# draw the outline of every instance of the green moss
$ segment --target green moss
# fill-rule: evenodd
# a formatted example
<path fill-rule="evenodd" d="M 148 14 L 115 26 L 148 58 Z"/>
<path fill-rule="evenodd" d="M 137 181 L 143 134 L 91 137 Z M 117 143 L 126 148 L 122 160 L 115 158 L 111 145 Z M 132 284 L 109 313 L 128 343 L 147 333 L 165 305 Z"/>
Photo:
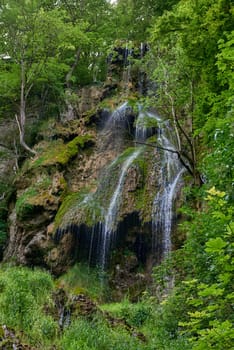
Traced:
<path fill-rule="evenodd" d="M 77 193 L 74 193 L 67 195 L 64 199 L 56 215 L 54 222 L 55 222 L 55 226 L 56 228 L 62 225 L 63 220 L 64 216 L 68 213 L 70 209 L 77 205 L 78 201 L 79 201 L 80 195 Z"/>
<path fill-rule="evenodd" d="M 71 268 L 57 280 L 58 287 L 62 286 L 67 293 L 76 295 L 79 294 L 83 294 L 87 295 L 92 298 L 100 300 L 104 294 L 107 290 L 107 286 L 102 285 L 100 282 L 100 275 L 101 271 L 97 268 L 92 268 L 88 265 L 79 263 L 75 265 Z"/>
<path fill-rule="evenodd" d="M 42 150 L 39 145 L 38 148 L 39 156 L 34 159 L 31 163 L 30 161 L 29 168 L 36 168 L 42 166 L 49 166 L 59 164 L 64 165 L 68 163 L 74 156 L 76 156 L 80 149 L 84 148 L 86 144 L 93 142 L 93 137 L 90 135 L 84 135 L 82 136 L 77 136 L 71 141 L 66 144 L 61 139 L 50 142 L 45 143 L 45 142 L 41 144 Z"/>
<path fill-rule="evenodd" d="M 84 223 L 89 227 L 93 226 L 96 222 L 100 221 L 102 217 L 102 208 L 95 195 L 91 193 L 89 193 L 88 188 L 79 192 L 70 194 L 65 197 L 56 215 L 55 220 L 55 228 L 61 227 L 65 227 L 69 224 L 74 223 L 78 225 Z"/>
<path fill-rule="evenodd" d="M 38 133 L 40 137 L 44 140 L 50 141 L 54 139 L 58 139 L 60 138 L 64 140 L 69 140 L 73 135 L 74 137 L 78 135 L 81 122 L 81 120 L 77 119 L 61 123 L 62 122 L 57 122 L 53 119 L 50 119 L 45 121 L 41 124 L 40 129 Z"/>
<path fill-rule="evenodd" d="M 147 141 L 148 143 L 155 144 L 155 148 L 156 148 L 157 140 L 157 136 L 155 135 L 152 136 L 147 139 Z"/>
<path fill-rule="evenodd" d="M 85 112 L 84 115 L 85 124 L 88 125 L 92 122 L 92 118 L 97 114 L 97 108 L 95 108 L 97 107 L 93 108 Z"/>
<path fill-rule="evenodd" d="M 109 203 L 118 183 L 122 167 L 124 163 L 136 150 L 133 146 L 127 149 L 108 166 L 95 193 L 90 193 L 88 188 L 77 193 L 71 193 L 65 197 L 56 215 L 55 222 L 55 228 L 64 228 L 69 224 L 73 223 L 78 225 L 83 223 L 90 227 L 99 222 L 104 220 L 104 213 L 107 211 Z M 133 191 L 123 193 L 122 204 L 121 203 L 122 210 L 119 211 L 120 216 L 130 210 L 135 210 L 139 211 L 144 221 L 150 220 L 151 210 L 153 198 L 153 193 L 149 185 L 150 179 L 150 173 L 152 169 L 151 165 L 154 164 L 152 151 L 151 153 L 147 147 L 142 147 L 140 153 L 133 161 L 131 166 L 136 168 L 137 174 L 139 174 L 137 188 Z M 129 208 L 129 199 L 131 203 L 131 208 Z"/>
<path fill-rule="evenodd" d="M 30 203 L 30 199 L 38 195 L 37 189 L 30 187 L 20 196 L 16 202 L 16 212 L 18 219 L 22 220 L 23 219 L 29 217 L 32 213 L 34 209 L 34 206 Z"/>
<path fill-rule="evenodd" d="M 127 158 L 131 156 L 131 154 L 137 149 L 134 147 L 130 147 L 128 148 L 122 153 L 110 164 L 109 168 L 111 168 L 111 170 L 118 166 L 118 165 L 123 163 Z"/>
<path fill-rule="evenodd" d="M 57 195 L 60 195 L 59 191 L 63 193 L 66 189 L 65 183 L 60 186 L 56 187 L 58 193 L 52 194 L 53 190 L 53 183 L 51 178 L 46 174 L 42 174 L 39 178 L 18 197 L 16 203 L 16 212 L 18 220 L 22 220 L 27 219 L 40 207 L 48 206 L 58 201 Z M 60 181 L 65 181 L 62 177 Z"/>
<path fill-rule="evenodd" d="M 133 94 L 129 96 L 128 97 L 128 104 L 136 114 L 139 112 L 139 95 L 140 94 L 136 93 L 134 94 Z"/>

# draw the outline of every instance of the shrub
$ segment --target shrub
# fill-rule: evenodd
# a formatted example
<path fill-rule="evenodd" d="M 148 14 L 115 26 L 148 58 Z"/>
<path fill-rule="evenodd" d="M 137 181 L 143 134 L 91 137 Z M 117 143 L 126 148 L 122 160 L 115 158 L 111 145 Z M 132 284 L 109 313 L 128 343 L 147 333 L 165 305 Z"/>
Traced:
<path fill-rule="evenodd" d="M 21 267 L 5 267 L 0 270 L 0 307 L 1 311 L 0 316 L 0 323 L 4 324 L 16 330 L 23 331 L 24 333 L 32 344 L 44 344 L 56 335 L 57 331 L 57 325 L 51 316 L 46 315 L 43 308 L 52 303 L 51 295 L 50 295 L 53 288 L 53 282 L 51 276 L 47 273 L 37 269 L 33 270 Z"/>
<path fill-rule="evenodd" d="M 118 328 L 114 330 L 110 328 L 107 324 L 100 320 L 89 322 L 83 319 L 79 319 L 74 322 L 65 332 L 61 340 L 61 348 L 64 350 L 126 350 L 140 350 L 147 349 L 143 343 L 136 338 L 127 333 L 123 330 Z"/>

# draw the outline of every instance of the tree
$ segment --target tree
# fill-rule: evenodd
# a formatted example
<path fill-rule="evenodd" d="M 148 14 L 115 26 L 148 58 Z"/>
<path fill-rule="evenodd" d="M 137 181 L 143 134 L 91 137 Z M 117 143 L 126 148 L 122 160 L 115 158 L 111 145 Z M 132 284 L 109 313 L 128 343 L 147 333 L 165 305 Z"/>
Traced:
<path fill-rule="evenodd" d="M 206 125 L 213 117 L 215 101 L 220 100 L 223 88 L 219 81 L 217 67 L 218 42 L 225 37 L 225 31 L 229 31 L 232 18 L 231 5 L 228 1 L 200 0 L 195 2 L 188 0 L 180 1 L 173 11 L 165 13 L 155 21 L 155 25 L 151 32 L 151 50 L 147 64 L 151 69 L 149 73 L 157 83 L 158 87 L 154 102 L 162 113 L 172 118 L 177 131 L 178 141 L 178 150 L 188 163 L 196 183 L 200 184 L 199 157 L 198 146 L 202 139 L 201 134 L 208 136 Z M 220 114 L 221 120 L 224 115 Z"/>
<path fill-rule="evenodd" d="M 66 84 L 67 88 L 71 88 L 72 83 L 86 84 L 86 82 L 78 78 L 75 79 L 74 75 L 78 76 L 77 71 L 82 77 L 83 73 L 79 67 L 79 66 L 86 70 L 86 74 L 91 71 L 95 70 L 95 65 L 100 57 L 105 61 L 106 58 L 105 53 L 112 36 L 111 31 L 110 20 L 111 8 L 107 1 L 103 0 L 88 1 L 76 0 L 67 0 L 65 1 L 59 1 L 58 6 L 65 11 L 67 21 L 70 27 L 67 31 L 67 34 L 70 38 L 72 45 L 70 55 L 64 58 L 69 60 L 70 69 L 66 76 Z M 65 37 L 64 40 L 66 42 Z"/>
<path fill-rule="evenodd" d="M 56 9 L 45 12 L 41 6 L 40 0 L 32 1 L 21 0 L 19 1 L 11 0 L 6 2 L 2 2 L 0 9 L 1 22 L 0 29 L 2 36 L 4 39 L 1 44 L 1 52 L 8 56 L 9 62 L 5 67 L 5 71 L 1 78 L 6 82 L 13 76 L 13 85 L 9 92 L 5 91 L 5 95 L 9 98 L 10 94 L 18 106 L 16 112 L 15 116 L 19 129 L 21 145 L 28 151 L 35 154 L 35 151 L 28 146 L 25 141 L 25 131 L 27 111 L 27 104 L 30 96 L 37 85 L 41 87 L 43 82 L 49 83 L 50 74 L 47 73 L 54 71 L 55 61 L 60 40 L 60 34 L 63 30 L 64 26 L 60 12 Z M 57 72 L 66 69 L 63 64 L 57 68 Z M 18 88 L 20 91 L 20 96 L 18 96 Z M 7 87 L 5 82 L 5 88 Z"/>
<path fill-rule="evenodd" d="M 119 0 L 116 5 L 114 9 L 113 16 L 113 31 L 115 32 L 116 38 L 124 40 L 133 41 L 139 43 L 141 42 L 146 43 L 149 38 L 149 32 L 150 28 L 154 22 L 155 18 L 163 14 L 163 12 L 167 10 L 171 10 L 172 8 L 179 0 L 162 0 L 158 1 L 152 0 Z"/>

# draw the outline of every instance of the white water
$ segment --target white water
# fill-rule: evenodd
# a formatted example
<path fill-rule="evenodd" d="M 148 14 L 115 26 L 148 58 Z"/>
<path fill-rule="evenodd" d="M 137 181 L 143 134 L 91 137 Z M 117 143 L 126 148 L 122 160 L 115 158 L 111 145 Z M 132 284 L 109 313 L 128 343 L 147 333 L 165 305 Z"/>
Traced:
<path fill-rule="evenodd" d="M 147 128 L 144 124 L 145 113 L 144 115 L 144 113 L 140 111 L 136 122 L 135 135 L 135 140 L 139 142 L 144 141 L 146 140 L 147 136 Z"/>
<path fill-rule="evenodd" d="M 126 113 L 128 106 L 128 102 L 125 102 L 117 108 L 115 110 L 112 114 L 110 118 L 110 122 L 115 125 L 116 123 L 120 122 L 124 122 L 126 117 Z"/>
<path fill-rule="evenodd" d="M 135 125 L 135 140 L 144 142 L 148 136 L 157 133 L 158 135 L 157 141 L 159 146 L 164 150 L 160 150 L 161 160 L 157 166 L 160 170 L 157 181 L 159 185 L 159 190 L 156 195 L 153 203 L 152 218 L 152 248 L 155 257 L 158 251 L 158 260 L 167 256 L 171 250 L 172 246 L 171 239 L 171 233 L 173 226 L 173 221 L 174 203 L 178 192 L 182 184 L 182 175 L 184 171 L 177 154 L 166 150 L 176 151 L 177 147 L 176 137 L 174 131 L 168 122 L 161 119 L 157 114 L 140 110 Z M 104 222 L 100 223 L 98 236 L 98 240 L 99 261 L 102 272 L 105 269 L 107 262 L 110 249 L 115 240 L 115 236 L 117 228 L 118 213 L 120 209 L 123 190 L 128 170 L 133 162 L 140 153 L 140 149 L 138 147 L 125 161 L 122 165 L 117 185 L 113 193 L 104 217 Z M 126 123 L 127 113 L 129 107 L 126 101 L 114 111 L 107 122 L 106 129 L 114 130 Z M 115 141 L 116 135 L 112 133 L 110 141 L 112 145 Z M 93 236 L 91 239 L 91 245 L 93 245 Z"/>
<path fill-rule="evenodd" d="M 130 155 L 123 164 L 121 171 L 121 175 L 120 175 L 118 183 L 114 192 L 111 198 L 107 212 L 105 216 L 105 222 L 103 228 L 102 240 L 101 247 L 101 266 L 102 270 L 105 268 L 107 257 L 113 236 L 113 232 L 115 231 L 116 220 L 119 208 L 121 203 L 122 189 L 123 188 L 128 169 L 140 153 L 140 149 L 136 149 L 131 156 Z"/>
<path fill-rule="evenodd" d="M 152 245 L 154 254 L 158 252 L 162 254 L 162 258 L 167 257 L 172 248 L 171 235 L 173 225 L 173 211 L 174 201 L 179 190 L 182 184 L 182 176 L 184 169 L 179 159 L 177 154 L 166 150 L 168 149 L 174 151 L 176 150 L 176 139 L 173 132 L 170 127 L 169 123 L 162 122 L 157 116 L 160 127 L 160 135 L 158 138 L 159 146 L 163 148 L 161 156 L 160 179 L 160 184 L 161 190 L 157 193 L 153 204 L 152 219 L 152 231 L 153 235 L 152 239 L 153 243 Z"/>
<path fill-rule="evenodd" d="M 139 113 L 138 117 L 136 121 L 135 130 L 135 140 L 138 142 L 142 142 L 146 140 L 147 138 L 153 134 L 153 126 L 154 128 L 157 126 L 158 120 L 159 117 L 155 114 L 145 111 L 141 111 L 141 106 L 139 106 Z M 151 122 L 149 121 L 152 120 Z M 150 123 L 151 125 L 148 124 Z M 155 124 L 154 122 L 155 120 Z"/>

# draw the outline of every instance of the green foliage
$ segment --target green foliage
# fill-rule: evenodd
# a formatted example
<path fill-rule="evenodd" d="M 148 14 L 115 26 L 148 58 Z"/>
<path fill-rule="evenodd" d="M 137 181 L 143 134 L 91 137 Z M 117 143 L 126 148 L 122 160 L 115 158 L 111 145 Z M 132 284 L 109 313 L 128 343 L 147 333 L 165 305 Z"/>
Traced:
<path fill-rule="evenodd" d="M 0 323 L 19 331 L 23 331 L 29 340 L 31 344 L 41 346 L 45 345 L 55 337 L 58 331 L 58 327 L 52 317 L 45 314 L 44 307 L 47 306 L 52 305 L 51 295 L 50 295 L 53 289 L 53 282 L 51 277 L 48 273 L 38 270 L 32 270 L 20 267 L 2 267 L 0 271 L 0 306 L 1 310 L 0 319 Z"/>
<path fill-rule="evenodd" d="M 207 203 L 205 210 L 194 214 L 192 220 L 185 223 L 188 236 L 183 248 L 174 255 L 170 264 L 170 274 L 174 269 L 174 274 L 176 278 L 176 287 L 173 292 L 162 305 L 162 320 L 167 314 L 167 309 L 173 316 L 168 325 L 164 323 L 165 329 L 170 329 L 173 323 L 176 333 L 182 326 L 181 333 L 190 339 L 192 349 L 231 349 L 231 345 L 233 341 L 233 331 L 231 330 L 232 316 L 231 304 L 233 300 L 232 277 L 234 268 L 232 259 L 233 249 L 233 223 L 232 218 L 233 208 L 227 201 L 225 192 L 217 190 L 214 186 L 204 193 Z M 160 271 L 162 276 L 167 276 L 168 270 L 163 271 L 164 264 L 156 269 L 157 282 L 161 285 L 160 280 Z M 186 279 L 181 283 L 184 272 Z"/>
<path fill-rule="evenodd" d="M 177 0 L 162 0 L 158 1 L 150 0 L 119 0 L 116 5 L 115 10 L 113 14 L 113 31 L 115 35 L 118 39 L 125 39 L 131 44 L 131 40 L 139 43 L 142 42 L 147 42 L 149 29 L 152 25 L 155 18 L 160 15 L 165 11 L 172 9 L 174 5 L 179 1 Z"/>
<path fill-rule="evenodd" d="M 19 99 L 23 97 L 27 103 L 31 97 L 30 104 L 37 103 L 42 99 L 44 104 L 48 104 L 47 95 L 54 99 L 52 94 L 61 95 L 62 90 L 61 71 L 63 71 L 62 80 L 67 67 L 64 72 L 64 63 L 59 61 L 57 49 L 60 42 L 60 35 L 63 31 L 64 25 L 61 13 L 56 9 L 45 12 L 42 7 L 42 2 L 38 0 L 33 2 L 9 0 L 8 3 L 1 3 L 1 25 L 0 27 L 1 35 L 7 39 L 1 42 L 1 52 L 8 55 L 9 59 L 4 59 L 0 64 L 6 68 L 2 70 L 1 81 L 1 91 L 6 107 L 12 112 L 17 112 L 18 104 L 23 102 Z M 16 106 L 13 111 L 8 105 L 13 99 Z M 56 58 L 56 73 L 54 67 L 54 61 Z M 7 81 L 13 82 L 8 88 Z M 18 92 L 23 88 L 21 97 Z M 44 85 L 47 84 L 47 89 Z"/>
<path fill-rule="evenodd" d="M 102 306 L 102 309 L 109 312 L 119 318 L 124 319 L 127 323 L 127 324 L 138 328 L 142 326 L 145 322 L 151 318 L 153 311 L 151 305 L 143 302 L 133 303 L 129 302 L 126 298 L 121 303 L 107 304 Z"/>
<path fill-rule="evenodd" d="M 91 298 L 95 300 L 101 301 L 108 293 L 108 287 L 101 283 L 101 281 L 104 276 L 104 272 L 102 272 L 97 268 L 92 268 L 87 265 L 79 263 L 70 268 L 67 273 L 63 274 L 58 280 L 57 283 L 62 286 L 67 292 L 75 294 L 86 294 Z"/>
<path fill-rule="evenodd" d="M 141 350 L 146 349 L 145 345 L 141 341 L 136 338 L 131 336 L 126 331 L 119 329 L 121 328 L 115 330 L 111 328 L 104 322 L 100 320 L 96 322 L 89 322 L 85 320 L 81 319 L 72 323 L 72 325 L 65 331 L 61 341 L 61 348 L 65 350 L 102 350 L 106 349 L 107 350 L 111 349 L 120 350 L 133 350 L 137 349 Z"/>

